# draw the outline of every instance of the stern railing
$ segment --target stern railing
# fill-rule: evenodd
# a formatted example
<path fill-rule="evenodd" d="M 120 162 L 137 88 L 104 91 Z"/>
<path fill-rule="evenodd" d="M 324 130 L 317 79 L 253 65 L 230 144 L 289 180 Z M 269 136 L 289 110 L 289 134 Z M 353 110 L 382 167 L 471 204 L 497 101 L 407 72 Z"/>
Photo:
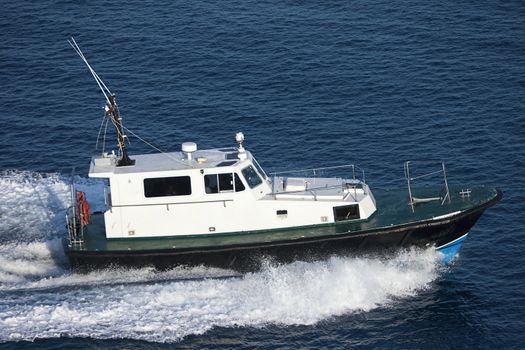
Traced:
<path fill-rule="evenodd" d="M 78 206 L 77 195 L 76 189 L 74 181 L 75 172 L 75 168 L 72 169 L 70 188 L 70 194 L 71 204 L 66 210 L 66 226 L 68 230 L 69 245 L 81 245 L 84 241 L 84 221 L 82 217 L 82 212 L 78 210 Z"/>

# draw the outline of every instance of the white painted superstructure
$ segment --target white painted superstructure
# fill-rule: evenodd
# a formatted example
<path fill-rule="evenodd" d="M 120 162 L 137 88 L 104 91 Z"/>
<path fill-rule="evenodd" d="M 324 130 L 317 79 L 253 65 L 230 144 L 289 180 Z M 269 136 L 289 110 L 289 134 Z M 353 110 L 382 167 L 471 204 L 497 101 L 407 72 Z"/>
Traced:
<path fill-rule="evenodd" d="M 194 143 L 184 143 L 181 152 L 133 155 L 134 165 L 118 166 L 116 156 L 112 154 L 92 157 L 89 176 L 109 179 L 109 188 L 107 192 L 107 209 L 104 214 L 107 238 L 161 237 L 269 230 L 304 226 L 328 224 L 338 221 L 366 219 L 376 211 L 375 200 L 368 186 L 362 180 L 336 178 L 267 176 L 249 151 L 242 146 L 244 135 L 240 133 L 235 136 L 240 147 L 234 148 L 199 150 Z"/>

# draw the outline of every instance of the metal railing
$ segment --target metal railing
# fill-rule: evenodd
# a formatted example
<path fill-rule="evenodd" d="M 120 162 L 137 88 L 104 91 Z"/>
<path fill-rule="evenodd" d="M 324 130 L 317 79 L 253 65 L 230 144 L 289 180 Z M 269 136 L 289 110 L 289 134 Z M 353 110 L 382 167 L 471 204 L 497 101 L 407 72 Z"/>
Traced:
<path fill-rule="evenodd" d="M 357 188 L 361 185 L 364 192 L 366 193 L 366 182 L 364 170 L 354 164 L 348 164 L 344 165 L 303 169 L 274 172 L 269 173 L 272 184 L 272 195 L 287 193 L 288 194 L 306 192 L 310 192 L 316 201 L 317 199 L 317 190 L 336 189 L 343 187 L 344 190 L 354 189 L 354 197 L 357 197 Z M 305 179 L 305 188 L 298 190 L 284 190 L 284 182 L 291 178 Z M 333 178 L 341 181 L 335 185 L 315 187 L 315 180 L 322 178 Z M 343 176 L 338 170 L 351 169 L 351 177 L 350 174 Z M 281 192 L 278 188 L 281 183 L 277 182 L 281 180 L 283 181 L 283 189 Z M 333 176 L 334 172 L 339 172 L 338 176 Z M 353 180 L 354 183 L 348 183 L 349 179 Z M 314 182 L 313 187 L 310 187 L 311 181 Z"/>
<path fill-rule="evenodd" d="M 326 167 L 314 168 L 303 169 L 275 172 L 271 172 L 270 177 L 281 176 L 284 174 L 288 175 L 289 174 L 311 174 L 312 176 L 302 176 L 307 177 L 311 177 L 315 178 L 321 174 L 324 176 L 325 172 L 334 170 L 339 169 L 352 169 L 352 179 L 354 180 L 358 179 L 364 183 L 366 183 L 365 178 L 365 171 L 354 164 L 345 164 L 347 165 L 342 165 Z M 361 178 L 356 177 L 356 170 L 361 173 Z"/>
<path fill-rule="evenodd" d="M 78 204 L 75 185 L 74 180 L 75 172 L 75 168 L 72 169 L 70 188 L 70 194 L 71 204 L 66 210 L 66 226 L 68 230 L 68 236 L 70 245 L 81 245 L 84 241 L 84 221 L 81 212 L 78 212 Z"/>
<path fill-rule="evenodd" d="M 404 162 L 404 172 L 407 183 L 409 199 L 409 204 L 414 212 L 415 205 L 435 201 L 440 201 L 442 206 L 447 200 L 449 204 L 451 201 L 446 171 L 445 163 L 442 161 L 440 170 L 434 171 L 421 175 L 412 177 L 410 173 L 410 165 L 411 161 Z M 443 178 L 444 186 L 438 197 L 432 197 L 420 198 L 414 197 L 412 187 L 413 181 L 443 173 Z"/>

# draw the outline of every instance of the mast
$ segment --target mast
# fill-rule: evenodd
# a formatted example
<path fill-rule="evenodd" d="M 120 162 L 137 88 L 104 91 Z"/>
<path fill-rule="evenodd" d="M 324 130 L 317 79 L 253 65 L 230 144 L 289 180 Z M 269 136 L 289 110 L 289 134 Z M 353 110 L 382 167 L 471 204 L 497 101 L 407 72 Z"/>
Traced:
<path fill-rule="evenodd" d="M 112 94 L 108 97 L 108 101 L 106 104 L 106 114 L 111 120 L 115 127 L 117 136 L 118 146 L 120 150 L 120 158 L 117 162 L 116 166 L 129 166 L 135 164 L 135 160 L 133 160 L 128 156 L 125 144 L 126 135 L 123 132 L 122 122 L 116 102 L 116 94 Z"/>
<path fill-rule="evenodd" d="M 120 158 L 117 162 L 116 166 L 127 166 L 134 165 L 135 161 L 129 158 L 125 144 L 125 140 L 127 137 L 123 132 L 122 119 L 120 116 L 116 101 L 116 95 L 112 93 L 106 85 L 90 65 L 80 48 L 72 36 L 70 41 L 68 40 L 69 43 L 87 66 L 89 70 L 107 101 L 105 106 L 106 116 L 110 118 L 116 130 L 118 145 L 120 152 Z"/>

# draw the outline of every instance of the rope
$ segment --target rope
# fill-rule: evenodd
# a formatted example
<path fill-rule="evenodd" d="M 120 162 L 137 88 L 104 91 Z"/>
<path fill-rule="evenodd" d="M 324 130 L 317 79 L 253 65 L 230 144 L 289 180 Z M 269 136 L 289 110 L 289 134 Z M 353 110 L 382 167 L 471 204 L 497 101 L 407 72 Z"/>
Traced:
<path fill-rule="evenodd" d="M 103 143 L 102 148 L 102 152 L 106 151 L 105 150 L 106 138 L 108 123 L 108 119 L 106 119 L 105 127 L 104 132 Z"/>
<path fill-rule="evenodd" d="M 101 122 L 97 136 L 96 145 L 95 149 L 96 149 L 97 151 L 98 147 L 99 140 L 105 121 L 107 125 L 107 123 L 106 116 L 104 115 Z"/>
<path fill-rule="evenodd" d="M 185 162 L 179 159 L 174 157 L 168 153 L 163 151 L 157 147 L 142 138 L 133 132 L 129 129 L 123 126 L 122 127 L 123 129 L 141 141 L 169 158 L 177 162 L 193 168 L 193 164 Z"/>

